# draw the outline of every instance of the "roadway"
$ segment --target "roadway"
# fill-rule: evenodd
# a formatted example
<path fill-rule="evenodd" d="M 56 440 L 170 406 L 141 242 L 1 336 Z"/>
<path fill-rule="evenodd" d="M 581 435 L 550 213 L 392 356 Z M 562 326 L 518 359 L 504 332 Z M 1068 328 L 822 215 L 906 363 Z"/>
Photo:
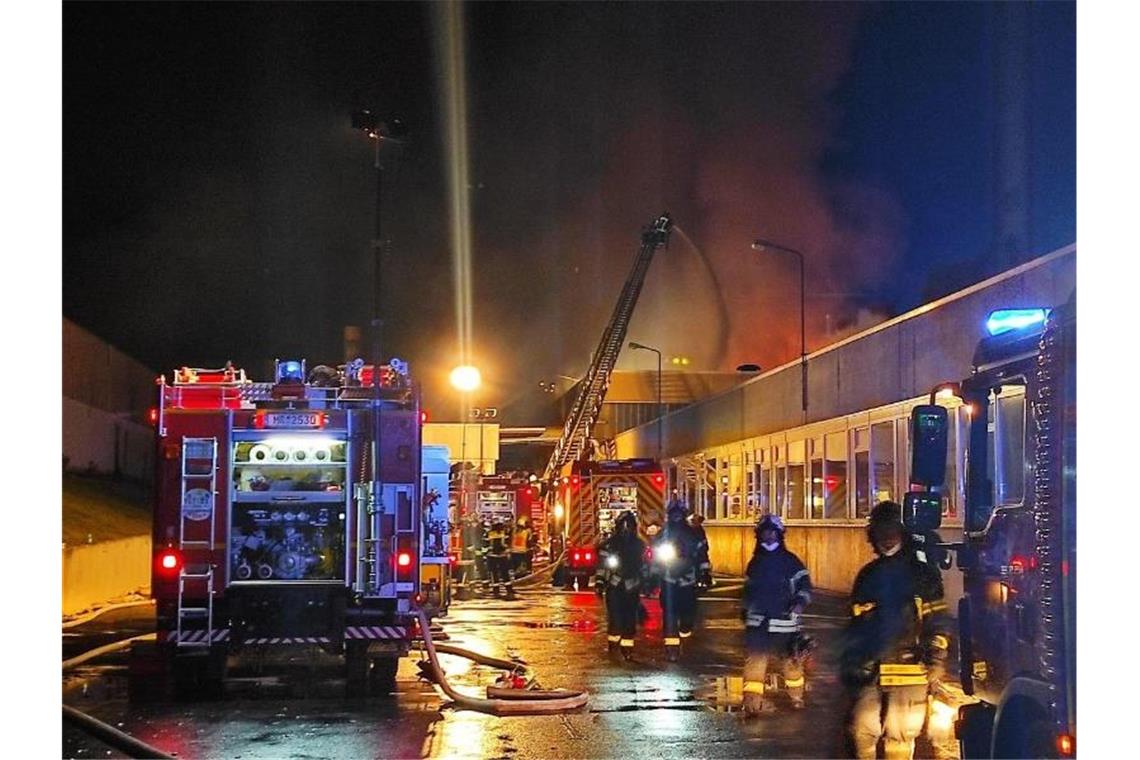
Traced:
<path fill-rule="evenodd" d="M 748 719 L 739 711 L 739 683 L 728 680 L 741 675 L 743 627 L 738 618 L 739 584 L 725 584 L 701 600 L 699 628 L 677 664 L 664 661 L 658 605 L 648 601 L 650 615 L 630 663 L 606 652 L 604 608 L 594 594 L 545 589 L 521 592 L 517 600 L 476 599 L 454 604 L 443 624 L 452 644 L 496 656 L 515 654 L 525 659 L 544 687 L 586 688 L 592 694 L 588 707 L 572 714 L 501 717 L 451 708 L 435 687 L 417 678 L 416 654 L 402 660 L 395 695 L 352 701 L 343 698 L 343 677 L 335 658 L 308 652 L 236 665 L 220 701 L 132 704 L 126 700 L 126 654 L 110 654 L 63 674 L 63 701 L 179 758 L 367 758 L 468 757 L 472 758 L 757 757 L 844 757 L 842 736 L 843 696 L 836 677 L 835 652 L 846 606 L 843 598 L 819 594 L 805 616 L 806 629 L 821 643 L 808 669 L 807 709 L 796 713 L 782 705 L 774 715 Z M 64 658 L 112 639 L 138 635 L 149 627 L 150 606 L 120 609 L 65 631 Z M 453 685 L 479 696 L 500 672 L 448 654 L 440 657 Z M 122 756 L 65 725 L 63 751 L 65 757 L 111 757 Z M 956 757 L 955 743 L 919 740 L 918 757 Z"/>

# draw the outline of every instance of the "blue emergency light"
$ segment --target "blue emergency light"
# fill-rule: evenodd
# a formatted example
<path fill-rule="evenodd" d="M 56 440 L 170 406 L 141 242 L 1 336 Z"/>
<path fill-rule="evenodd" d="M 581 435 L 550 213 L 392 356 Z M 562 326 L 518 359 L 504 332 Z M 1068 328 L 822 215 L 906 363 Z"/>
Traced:
<path fill-rule="evenodd" d="M 1040 308 L 1031 309 L 1007 309 L 991 312 L 986 322 L 986 328 L 990 336 L 994 336 L 1009 332 L 1043 325 L 1049 313 L 1050 309 Z"/>
<path fill-rule="evenodd" d="M 304 374 L 304 367 L 303 362 L 291 360 L 289 361 L 279 361 L 277 367 L 277 383 L 298 383 L 303 382 Z"/>

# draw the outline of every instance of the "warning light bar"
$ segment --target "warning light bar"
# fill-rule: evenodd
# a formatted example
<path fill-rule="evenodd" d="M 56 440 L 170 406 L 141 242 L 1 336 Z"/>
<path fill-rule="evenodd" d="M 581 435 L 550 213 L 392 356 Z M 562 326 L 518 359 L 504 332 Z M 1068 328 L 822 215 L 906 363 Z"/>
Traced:
<path fill-rule="evenodd" d="M 991 312 L 986 322 L 986 329 L 990 336 L 994 336 L 1017 330 L 1022 330 L 1032 327 L 1038 327 L 1043 325 L 1049 313 L 1050 309 L 1040 308 L 1031 309 L 1008 309 Z"/>

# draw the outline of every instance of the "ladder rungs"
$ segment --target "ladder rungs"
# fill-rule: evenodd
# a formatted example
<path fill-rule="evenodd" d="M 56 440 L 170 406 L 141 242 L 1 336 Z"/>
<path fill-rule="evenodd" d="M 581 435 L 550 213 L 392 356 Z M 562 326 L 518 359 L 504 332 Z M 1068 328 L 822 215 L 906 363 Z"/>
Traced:
<path fill-rule="evenodd" d="M 206 607 L 184 607 L 179 610 L 179 615 L 184 618 L 205 617 L 209 614 L 210 609 Z"/>
<path fill-rule="evenodd" d="M 183 540 L 181 543 L 181 547 L 210 547 L 213 543 L 208 540 Z"/>

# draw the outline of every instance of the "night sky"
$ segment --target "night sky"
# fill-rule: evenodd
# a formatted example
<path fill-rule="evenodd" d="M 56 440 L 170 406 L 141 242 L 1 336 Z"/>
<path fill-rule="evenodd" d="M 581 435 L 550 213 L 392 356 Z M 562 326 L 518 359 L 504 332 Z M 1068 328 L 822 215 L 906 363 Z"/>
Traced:
<path fill-rule="evenodd" d="M 995 200 L 999 108 L 994 84 L 998 55 L 1009 46 L 992 4 L 649 3 L 479 4 L 466 7 L 475 359 L 485 373 L 481 403 L 507 405 L 554 375 L 582 373 L 636 252 L 640 227 L 667 210 L 681 228 L 654 263 L 628 337 L 693 359 L 695 369 L 730 369 L 745 361 L 773 367 L 798 355 L 798 271 L 793 257 L 749 250 L 752 238 L 764 237 L 806 252 L 809 347 L 995 273 Z M 365 107 L 404 119 L 410 138 L 386 154 L 383 210 L 388 252 L 384 265 L 385 353 L 409 359 L 440 419 L 454 413 L 444 378 L 457 359 L 446 175 L 433 9 L 429 4 L 256 3 L 63 4 L 63 312 L 74 320 L 158 371 L 235 361 L 261 380 L 271 359 L 306 356 L 311 364 L 340 362 L 344 324 L 366 325 L 371 306 L 371 250 L 375 195 L 371 142 L 348 124 L 351 111 Z M 1075 4 L 1024 4 L 1016 22 L 1027 41 L 1025 147 L 1028 235 L 1015 263 L 1075 241 Z M 622 367 L 649 369 L 656 359 L 642 351 L 623 356 Z"/>

